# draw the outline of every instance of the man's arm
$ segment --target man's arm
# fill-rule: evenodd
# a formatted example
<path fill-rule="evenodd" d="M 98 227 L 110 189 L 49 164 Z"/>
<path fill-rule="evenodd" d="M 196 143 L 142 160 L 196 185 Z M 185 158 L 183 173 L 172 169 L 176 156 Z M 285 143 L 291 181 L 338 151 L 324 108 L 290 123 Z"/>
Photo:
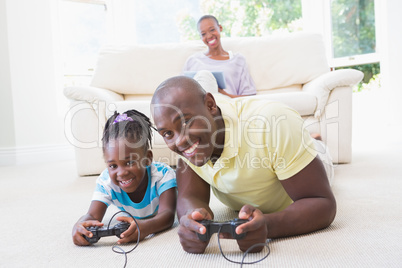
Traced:
<path fill-rule="evenodd" d="M 297 174 L 281 182 L 285 190 L 294 202 L 282 211 L 270 214 L 264 214 L 265 223 L 267 228 L 267 237 L 272 238 L 283 237 L 302 234 L 311 232 L 328 227 L 334 219 L 336 212 L 336 202 L 332 192 L 322 163 L 317 156 L 313 161 Z M 245 205 L 239 213 L 239 217 L 244 218 L 253 217 L 257 210 L 251 206 Z M 257 229 L 259 223 L 255 221 L 238 228 L 237 233 L 252 231 Z"/>
<path fill-rule="evenodd" d="M 209 241 L 204 242 L 198 239 L 197 233 L 205 234 L 206 230 L 204 226 L 196 222 L 198 220 L 209 219 L 213 219 L 213 214 L 209 206 L 210 194 L 210 186 L 202 179 L 181 159 L 179 159 L 176 174 L 178 190 L 177 211 L 178 218 L 180 223 L 178 233 L 180 238 L 180 242 L 183 248 L 186 252 L 199 254 L 204 252 L 207 246 Z"/>
<path fill-rule="evenodd" d="M 181 159 L 179 159 L 176 172 L 178 192 L 177 213 L 179 221 L 183 215 L 184 216 L 195 209 L 202 208 L 208 211 L 213 219 L 213 214 L 209 206 L 210 196 L 210 185 L 202 179 Z"/>
<path fill-rule="evenodd" d="M 336 202 L 328 181 L 324 167 L 318 156 L 302 170 L 291 178 L 281 181 L 284 188 L 294 202 L 287 208 L 281 212 L 265 216 L 268 229 L 268 237 L 281 237 L 302 234 L 311 232 L 328 227 L 335 218 L 336 210 Z"/>

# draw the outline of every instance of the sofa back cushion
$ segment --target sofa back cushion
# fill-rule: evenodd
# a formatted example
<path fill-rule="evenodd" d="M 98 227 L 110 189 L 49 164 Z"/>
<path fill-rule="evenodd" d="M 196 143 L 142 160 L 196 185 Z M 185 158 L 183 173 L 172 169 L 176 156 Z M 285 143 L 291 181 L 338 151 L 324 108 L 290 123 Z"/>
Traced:
<path fill-rule="evenodd" d="M 277 36 L 261 37 L 222 38 L 223 47 L 234 52 L 239 52 L 245 56 L 251 75 L 255 82 L 258 91 L 263 91 L 306 83 L 324 73 L 329 71 L 322 38 L 320 34 L 300 33 L 294 33 Z M 147 45 L 138 45 L 126 47 L 105 47 L 100 52 L 95 72 L 90 86 L 105 88 L 121 94 L 140 95 L 152 95 L 158 85 L 167 78 L 181 74 L 185 61 L 190 55 L 206 49 L 200 40 L 186 43 Z"/>
<path fill-rule="evenodd" d="M 222 41 L 223 47 L 227 50 L 231 50 L 234 52 L 239 52 L 245 56 L 248 64 L 249 71 L 256 85 L 258 91 L 263 91 L 300 84 L 304 84 L 321 75 L 330 71 L 326 57 L 325 48 L 321 34 L 308 33 L 298 32 L 300 33 L 282 34 L 277 36 L 261 37 L 236 38 L 224 39 Z"/>
<path fill-rule="evenodd" d="M 189 42 L 187 43 L 148 45 L 139 45 L 119 47 L 113 46 L 109 46 L 102 48 L 99 54 L 95 72 L 91 82 L 91 86 L 105 88 L 121 94 L 127 94 L 152 95 L 159 84 L 169 77 L 180 75 L 186 60 L 192 54 L 206 49 L 200 42 Z"/>

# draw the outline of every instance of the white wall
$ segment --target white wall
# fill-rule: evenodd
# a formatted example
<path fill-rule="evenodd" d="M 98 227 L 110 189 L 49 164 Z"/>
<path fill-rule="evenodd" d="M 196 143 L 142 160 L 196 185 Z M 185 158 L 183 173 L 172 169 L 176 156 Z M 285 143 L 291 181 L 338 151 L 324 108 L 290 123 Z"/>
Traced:
<path fill-rule="evenodd" d="M 7 24 L 6 8 L 5 1 L 0 1 L 0 69 L 0 88 L 1 92 L 0 103 L 0 120 L 1 124 L 0 131 L 0 148 L 12 148 L 15 146 L 14 117 L 11 86 L 10 68 L 9 53 L 9 49 L 8 42 L 6 42 L 8 37 Z"/>
<path fill-rule="evenodd" d="M 0 165 L 9 164 L 10 158 L 16 158 L 15 163 L 23 163 L 72 158 L 72 150 L 64 137 L 64 110 L 59 108 L 62 91 L 62 84 L 58 83 L 58 74 L 55 62 L 55 49 L 54 26 L 55 22 L 52 16 L 55 7 L 52 0 L 0 0 L 0 27 L 1 33 L 0 37 L 1 59 L 0 67 L 2 72 L 0 85 L 1 89 L 1 103 L 0 112 L 7 125 L 6 129 L 1 126 L 0 137 Z M 14 121 L 9 121 L 11 117 Z"/>
<path fill-rule="evenodd" d="M 385 114 L 384 119 L 390 124 L 402 124 L 401 111 L 399 108 L 401 107 L 402 93 L 402 84 L 400 79 L 402 72 L 402 17 L 400 13 L 402 9 L 402 1 L 398 0 L 379 0 L 375 3 L 379 5 L 380 15 L 380 24 L 378 35 L 380 39 L 379 47 L 381 60 L 380 64 L 382 77 L 381 81 L 383 90 L 386 95 L 386 100 L 389 104 L 389 109 Z M 376 105 L 373 103 L 373 109 L 376 109 Z"/>

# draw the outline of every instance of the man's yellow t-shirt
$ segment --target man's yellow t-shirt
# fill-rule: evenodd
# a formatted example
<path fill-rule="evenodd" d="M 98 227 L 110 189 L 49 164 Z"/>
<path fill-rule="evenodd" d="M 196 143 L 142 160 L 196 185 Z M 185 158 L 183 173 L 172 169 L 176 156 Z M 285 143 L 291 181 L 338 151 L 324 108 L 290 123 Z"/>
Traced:
<path fill-rule="evenodd" d="M 303 120 L 296 111 L 278 102 L 272 102 L 251 97 L 230 100 L 217 101 L 225 123 L 225 142 L 223 151 L 220 157 L 213 165 L 211 161 L 200 167 L 195 166 L 186 159 L 181 157 L 203 180 L 210 184 L 215 195 L 222 203 L 235 210 L 239 210 L 244 204 L 249 204 L 259 209 L 264 213 L 269 213 L 282 210 L 293 202 L 279 182 L 291 177 L 296 174 L 309 164 L 317 156 L 309 133 L 305 128 Z"/>

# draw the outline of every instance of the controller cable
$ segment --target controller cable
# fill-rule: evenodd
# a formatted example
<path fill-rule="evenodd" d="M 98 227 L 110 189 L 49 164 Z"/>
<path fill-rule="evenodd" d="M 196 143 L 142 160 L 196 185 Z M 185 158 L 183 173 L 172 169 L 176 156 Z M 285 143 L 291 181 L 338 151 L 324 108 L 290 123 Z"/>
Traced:
<path fill-rule="evenodd" d="M 240 268 L 241 266 L 242 268 L 243 264 L 254 264 L 260 262 L 265 259 L 267 258 L 270 253 L 269 242 L 268 238 L 265 243 L 258 243 L 253 245 L 246 250 L 243 255 L 241 262 L 235 261 L 228 258 L 223 252 L 221 247 L 220 240 L 219 236 L 222 228 L 222 226 L 220 226 L 217 233 L 218 239 L 217 237 L 218 245 L 219 249 L 222 256 L 228 261 L 236 264 L 240 264 Z M 250 262 L 244 262 L 246 255 L 253 249 L 259 246 L 264 246 L 266 247 L 268 251 L 266 255 L 262 258 L 256 261 Z"/>
<path fill-rule="evenodd" d="M 112 220 L 117 214 L 121 213 L 125 213 L 129 215 L 134 221 L 137 227 L 138 232 L 138 236 L 136 244 L 131 250 L 127 251 L 124 250 L 124 249 L 117 245 L 115 245 L 112 247 L 112 251 L 119 254 L 124 254 L 125 260 L 124 266 L 123 267 L 125 268 L 127 264 L 127 254 L 135 250 L 139 244 L 140 240 L 140 230 L 138 224 L 138 223 L 134 217 L 129 212 L 125 211 L 118 211 L 113 215 L 109 221 L 107 228 L 108 230 L 109 228 Z M 117 249 L 119 250 L 116 250 Z"/>
<path fill-rule="evenodd" d="M 218 238 L 218 245 L 221 255 L 228 261 L 237 264 L 241 264 L 240 268 L 241 267 L 245 264 L 254 264 L 260 262 L 268 257 L 270 253 L 270 249 L 268 244 L 268 240 L 264 243 L 258 243 L 253 245 L 244 252 L 241 262 L 235 261 L 230 259 L 224 254 L 222 249 L 221 247 L 219 235 L 221 231 L 222 227 L 221 225 L 220 227 L 217 234 Z M 133 251 L 138 247 L 140 240 L 140 230 L 138 226 L 138 223 L 134 217 L 129 212 L 125 211 L 118 211 L 113 215 L 109 221 L 107 228 L 108 230 L 110 227 L 110 225 L 113 219 L 117 214 L 121 213 L 125 213 L 129 215 L 134 221 L 136 224 L 138 232 L 138 236 L 136 244 L 131 250 L 127 251 L 124 250 L 124 249 L 117 245 L 112 246 L 112 251 L 118 254 L 124 254 L 125 258 L 125 262 L 123 267 L 125 268 L 127 264 L 127 254 L 132 252 Z M 262 258 L 256 261 L 250 262 L 244 262 L 245 258 L 251 250 L 259 246 L 264 246 L 266 247 L 268 251 L 266 255 Z"/>

